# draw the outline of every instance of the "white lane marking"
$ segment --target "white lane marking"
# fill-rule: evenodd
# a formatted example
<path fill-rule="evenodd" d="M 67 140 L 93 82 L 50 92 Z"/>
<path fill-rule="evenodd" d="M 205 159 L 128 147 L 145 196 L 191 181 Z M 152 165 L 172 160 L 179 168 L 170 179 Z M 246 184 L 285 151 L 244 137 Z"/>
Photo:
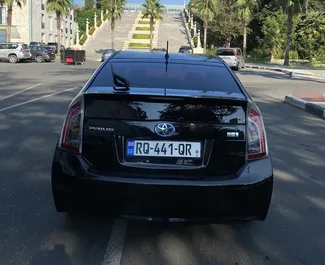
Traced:
<path fill-rule="evenodd" d="M 123 220 L 115 220 L 109 239 L 105 252 L 104 259 L 102 263 L 102 265 L 120 265 L 120 263 L 124 246 L 124 242 L 127 228 L 127 222 Z"/>
<path fill-rule="evenodd" d="M 42 99 L 46 98 L 62 93 L 78 88 L 79 87 L 75 87 L 71 88 L 60 91 L 50 94 L 46 95 L 36 98 L 26 101 L 16 104 L 13 105 L 5 108 L 0 109 L 0 113 L 1 112 L 17 107 L 31 103 Z"/>
<path fill-rule="evenodd" d="M 24 89 L 16 92 L 12 94 L 2 97 L 0 99 L 1 100 L 7 99 L 19 94 L 31 89 L 32 89 L 42 84 L 43 83 L 39 83 L 37 84 L 36 84 L 27 88 Z"/>

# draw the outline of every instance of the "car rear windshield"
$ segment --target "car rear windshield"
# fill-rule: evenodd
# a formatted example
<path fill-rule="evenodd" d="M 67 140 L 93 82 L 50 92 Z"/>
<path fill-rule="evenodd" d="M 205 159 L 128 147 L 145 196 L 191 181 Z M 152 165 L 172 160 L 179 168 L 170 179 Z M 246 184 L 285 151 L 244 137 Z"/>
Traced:
<path fill-rule="evenodd" d="M 217 51 L 217 55 L 219 55 L 224 56 L 222 55 L 230 56 L 234 56 L 235 54 L 235 50 L 233 49 L 218 49 Z"/>
<path fill-rule="evenodd" d="M 148 88 L 165 88 L 194 90 L 196 89 L 210 91 L 218 91 L 239 93 L 241 91 L 236 82 L 228 70 L 222 65 L 211 65 L 185 64 L 169 63 L 167 73 L 166 71 L 166 63 L 130 63 L 112 62 L 106 64 L 96 77 L 91 86 L 100 87 L 107 86 L 112 87 L 114 84 L 112 70 L 113 69 L 114 74 L 128 81 L 131 89 L 133 87 Z"/>

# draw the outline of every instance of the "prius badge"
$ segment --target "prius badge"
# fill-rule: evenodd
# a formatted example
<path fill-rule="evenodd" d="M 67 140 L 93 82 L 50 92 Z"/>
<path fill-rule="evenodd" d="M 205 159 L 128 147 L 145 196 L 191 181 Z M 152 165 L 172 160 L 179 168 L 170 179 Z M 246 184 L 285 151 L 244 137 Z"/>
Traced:
<path fill-rule="evenodd" d="M 172 136 L 175 132 L 175 128 L 172 124 L 166 123 L 158 123 L 155 127 L 154 129 L 157 134 L 162 137 L 168 137 Z"/>

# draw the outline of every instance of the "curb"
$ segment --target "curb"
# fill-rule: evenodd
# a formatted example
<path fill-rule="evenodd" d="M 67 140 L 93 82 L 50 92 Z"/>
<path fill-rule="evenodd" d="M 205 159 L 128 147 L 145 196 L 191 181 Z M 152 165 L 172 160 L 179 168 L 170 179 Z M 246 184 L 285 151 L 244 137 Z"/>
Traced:
<path fill-rule="evenodd" d="M 319 117 L 323 119 L 325 119 L 325 107 L 312 103 L 309 102 L 290 95 L 286 96 L 285 97 L 285 102 L 291 105 L 301 109 L 307 112 Z"/>
<path fill-rule="evenodd" d="M 261 66 L 245 65 L 245 68 L 249 68 L 263 70 L 267 70 L 279 72 L 285 73 L 289 75 L 295 72 L 286 69 L 278 68 L 267 67 Z M 302 76 L 298 73 L 296 73 L 294 78 L 293 79 L 312 81 L 320 82 L 321 83 L 325 83 L 325 78 L 319 78 L 311 76 Z"/>

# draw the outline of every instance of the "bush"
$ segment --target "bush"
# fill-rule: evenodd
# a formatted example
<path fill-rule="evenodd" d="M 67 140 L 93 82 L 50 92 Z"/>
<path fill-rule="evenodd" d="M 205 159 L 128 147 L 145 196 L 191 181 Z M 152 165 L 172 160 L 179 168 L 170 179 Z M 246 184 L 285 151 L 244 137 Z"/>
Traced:
<path fill-rule="evenodd" d="M 92 35 L 94 33 L 95 29 L 95 27 L 91 27 L 89 31 L 89 35 Z"/>
<path fill-rule="evenodd" d="M 140 43 L 129 43 L 129 47 L 132 48 L 150 48 L 150 44 Z"/>
<path fill-rule="evenodd" d="M 150 27 L 136 27 L 136 29 L 134 30 L 141 31 L 150 31 Z"/>
<path fill-rule="evenodd" d="M 211 49 L 207 49 L 207 55 L 216 55 L 216 50 L 218 49 L 214 48 L 209 48 Z"/>
<path fill-rule="evenodd" d="M 195 47 L 197 47 L 197 39 L 198 39 L 196 35 L 193 39 L 194 48 Z"/>
<path fill-rule="evenodd" d="M 299 59 L 298 52 L 293 50 L 289 52 L 289 58 L 292 59 L 296 60 Z"/>
<path fill-rule="evenodd" d="M 322 62 L 320 63 L 325 63 L 325 46 L 320 46 L 320 47 L 316 53 L 316 60 Z"/>
<path fill-rule="evenodd" d="M 103 22 L 99 20 L 97 23 L 97 27 L 100 27 L 102 23 Z"/>
<path fill-rule="evenodd" d="M 280 50 L 276 51 L 273 55 L 275 60 L 276 59 L 284 59 L 284 51 L 283 50 Z"/>
<path fill-rule="evenodd" d="M 134 39 L 150 39 L 150 34 L 133 34 L 132 37 Z"/>
<path fill-rule="evenodd" d="M 270 51 L 266 49 L 258 48 L 254 49 L 249 56 L 249 57 L 247 61 L 252 62 L 256 62 L 265 63 L 270 61 L 271 57 Z"/>
<path fill-rule="evenodd" d="M 85 35 L 83 35 L 79 42 L 80 45 L 83 45 L 87 39 L 87 36 Z"/>

